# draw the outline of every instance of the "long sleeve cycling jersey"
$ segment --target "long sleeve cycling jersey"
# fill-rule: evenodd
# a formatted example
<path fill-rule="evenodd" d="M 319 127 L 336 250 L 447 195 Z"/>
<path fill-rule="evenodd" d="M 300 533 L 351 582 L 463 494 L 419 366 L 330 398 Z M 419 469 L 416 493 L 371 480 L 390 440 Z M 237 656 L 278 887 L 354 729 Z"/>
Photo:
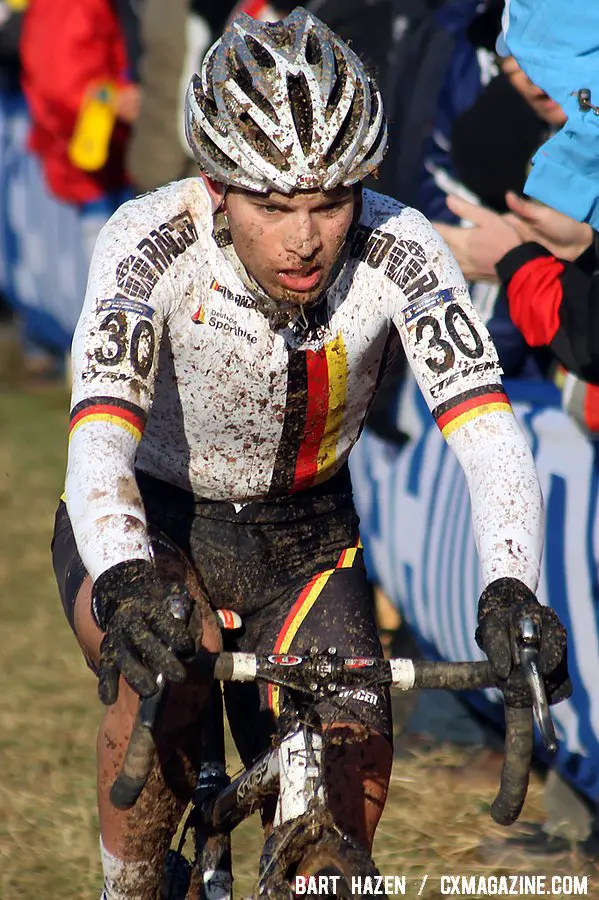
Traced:
<path fill-rule="evenodd" d="M 385 364 L 391 339 L 399 332 L 408 359 L 437 424 L 459 458 L 469 483 L 474 527 L 485 582 L 511 575 L 536 588 L 542 542 L 542 500 L 532 457 L 503 390 L 495 347 L 472 305 L 461 273 L 444 243 L 423 215 L 389 198 L 365 190 L 360 221 L 348 235 L 348 257 L 320 302 L 305 317 L 300 309 L 282 326 L 263 313 L 222 249 L 222 233 L 213 233 L 213 209 L 200 177 L 177 182 L 125 204 L 105 226 L 96 245 L 85 302 L 73 343 L 73 388 L 66 500 L 81 558 L 93 578 L 123 559 L 150 557 L 144 510 L 134 475 L 136 468 L 203 498 L 240 504 L 286 497 L 327 480 L 343 466 L 358 437 Z"/>

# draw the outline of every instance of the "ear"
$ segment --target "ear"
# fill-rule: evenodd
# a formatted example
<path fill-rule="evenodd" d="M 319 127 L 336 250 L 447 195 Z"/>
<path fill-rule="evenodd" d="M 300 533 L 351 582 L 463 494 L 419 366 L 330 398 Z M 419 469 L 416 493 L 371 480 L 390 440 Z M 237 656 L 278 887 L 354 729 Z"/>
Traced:
<path fill-rule="evenodd" d="M 203 173 L 200 173 L 200 177 L 204 183 L 211 199 L 213 209 L 213 213 L 216 213 L 223 203 L 226 191 L 226 185 L 220 182 L 214 180 Z"/>

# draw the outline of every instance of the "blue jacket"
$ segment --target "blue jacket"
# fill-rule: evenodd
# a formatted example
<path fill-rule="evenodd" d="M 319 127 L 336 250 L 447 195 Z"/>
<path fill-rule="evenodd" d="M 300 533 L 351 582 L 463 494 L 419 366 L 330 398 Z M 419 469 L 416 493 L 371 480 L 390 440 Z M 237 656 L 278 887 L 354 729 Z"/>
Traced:
<path fill-rule="evenodd" d="M 595 229 L 599 229 L 599 116 L 591 110 L 581 110 L 576 95 L 584 87 L 591 91 L 591 103 L 599 107 L 599 2 L 595 0 L 506 0 L 502 34 L 497 49 L 503 55 L 512 54 L 532 81 L 563 107 L 568 119 L 564 127 L 538 150 L 534 158 L 534 166 L 524 188 L 527 193 L 554 208 L 578 220 L 590 223 Z"/>

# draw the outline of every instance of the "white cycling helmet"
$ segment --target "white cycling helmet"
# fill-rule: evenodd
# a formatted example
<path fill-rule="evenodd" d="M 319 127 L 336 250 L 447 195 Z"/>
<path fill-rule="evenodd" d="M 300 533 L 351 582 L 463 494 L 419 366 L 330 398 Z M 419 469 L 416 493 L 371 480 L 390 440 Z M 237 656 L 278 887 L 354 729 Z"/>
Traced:
<path fill-rule="evenodd" d="M 321 21 L 302 8 L 297 8 L 285 19 L 276 23 L 259 22 L 241 12 L 205 56 L 200 77 L 193 75 L 186 96 L 186 137 L 202 172 L 220 182 L 260 192 L 276 191 L 287 194 L 297 190 L 330 190 L 336 186 L 354 184 L 376 169 L 383 157 L 387 141 L 387 129 L 380 93 L 356 54 Z"/>

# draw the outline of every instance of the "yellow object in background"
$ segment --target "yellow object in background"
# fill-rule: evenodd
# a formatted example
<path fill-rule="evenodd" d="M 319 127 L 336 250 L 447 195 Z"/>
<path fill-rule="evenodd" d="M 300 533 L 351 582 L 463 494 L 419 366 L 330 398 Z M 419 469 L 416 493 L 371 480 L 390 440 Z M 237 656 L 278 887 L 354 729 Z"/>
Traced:
<path fill-rule="evenodd" d="M 116 99 L 117 91 L 114 84 L 104 83 L 89 88 L 83 100 L 69 147 L 69 159 L 77 167 L 86 171 L 96 171 L 104 166 L 108 157 L 109 147 L 116 117 Z"/>
<path fill-rule="evenodd" d="M 10 9 L 15 12 L 21 12 L 26 9 L 29 4 L 30 0 L 4 0 L 4 5 Z"/>

